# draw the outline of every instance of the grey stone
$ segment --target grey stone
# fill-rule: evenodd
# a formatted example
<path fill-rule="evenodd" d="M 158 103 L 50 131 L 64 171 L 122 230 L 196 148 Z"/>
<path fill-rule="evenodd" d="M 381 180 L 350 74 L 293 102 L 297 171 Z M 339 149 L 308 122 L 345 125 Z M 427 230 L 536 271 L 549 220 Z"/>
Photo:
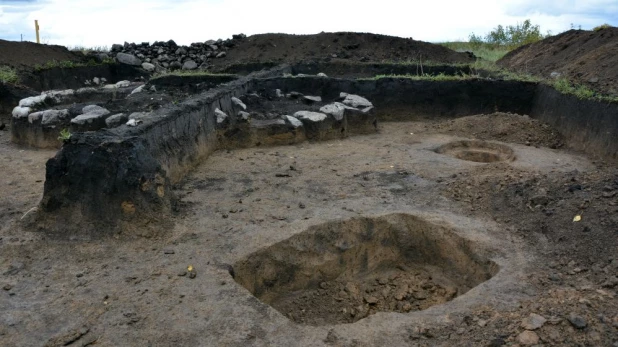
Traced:
<path fill-rule="evenodd" d="M 278 98 L 282 98 L 285 97 L 285 94 L 283 93 L 282 92 L 280 89 L 276 89 L 275 92 L 275 93 Z"/>
<path fill-rule="evenodd" d="M 193 70 L 197 69 L 198 66 L 196 62 L 192 60 L 188 60 L 183 64 L 182 69 L 185 70 Z"/>
<path fill-rule="evenodd" d="M 534 313 L 531 313 L 529 316 L 522 321 L 521 327 L 527 330 L 535 330 L 540 328 L 548 321 L 544 317 Z"/>
<path fill-rule="evenodd" d="M 551 78 L 556 79 L 560 77 L 561 77 L 561 73 L 554 71 L 555 72 L 551 72 L 550 75 Z"/>
<path fill-rule="evenodd" d="M 12 117 L 15 118 L 21 118 L 26 117 L 30 114 L 31 110 L 31 108 L 27 107 L 22 107 L 18 106 L 14 108 L 12 112 Z"/>
<path fill-rule="evenodd" d="M 587 327 L 587 321 L 582 317 L 573 313 L 571 313 L 567 319 L 575 328 L 579 329 L 583 329 Z"/>
<path fill-rule="evenodd" d="M 298 128 L 303 126 L 302 122 L 296 118 L 292 116 L 286 115 L 286 119 L 294 128 Z"/>
<path fill-rule="evenodd" d="M 126 123 L 128 121 L 128 117 L 127 115 L 123 113 L 118 113 L 120 114 L 116 114 L 109 117 L 105 120 L 106 126 L 108 128 L 114 128 Z"/>
<path fill-rule="evenodd" d="M 310 104 L 320 102 L 322 102 L 322 98 L 319 96 L 306 96 L 306 95 L 302 97 L 303 102 Z"/>
<path fill-rule="evenodd" d="M 357 108 L 361 107 L 364 108 L 369 107 L 373 107 L 372 103 L 366 99 L 362 97 L 357 95 L 344 93 L 340 93 L 340 97 L 344 99 L 341 103 Z"/>
<path fill-rule="evenodd" d="M 329 77 L 327 75 L 321 72 L 316 75 L 319 77 Z"/>
<path fill-rule="evenodd" d="M 307 111 L 299 111 L 294 114 L 295 119 L 296 118 L 302 120 L 307 120 L 313 122 L 319 122 L 323 121 L 327 119 L 327 115 L 323 113 Z"/>
<path fill-rule="evenodd" d="M 335 103 L 329 104 L 324 106 L 320 108 L 320 112 L 330 115 L 331 115 L 337 120 L 342 120 L 344 116 L 345 110 L 347 109 L 358 110 L 342 103 L 336 102 Z"/>
<path fill-rule="evenodd" d="M 71 120 L 71 124 L 76 130 L 83 131 L 97 130 L 105 126 L 105 122 L 106 114 L 92 113 L 88 113 L 86 114 L 80 115 L 76 117 Z"/>
<path fill-rule="evenodd" d="M 67 109 L 63 110 L 48 110 L 40 112 L 41 116 L 41 125 L 46 126 L 54 126 L 58 124 L 63 123 L 63 121 L 69 117 L 69 113 Z"/>
<path fill-rule="evenodd" d="M 81 88 L 75 91 L 75 94 L 79 96 L 79 95 L 92 94 L 97 92 L 97 89 L 92 87 L 84 87 L 86 88 Z"/>
<path fill-rule="evenodd" d="M 217 58 L 221 58 L 226 57 L 227 53 L 226 55 L 226 52 L 221 52 L 217 54 L 216 57 Z"/>
<path fill-rule="evenodd" d="M 82 108 L 82 113 L 85 114 L 97 114 L 106 115 L 110 113 L 108 110 L 100 106 L 96 105 L 89 105 Z"/>
<path fill-rule="evenodd" d="M 173 62 L 169 64 L 169 68 L 173 70 L 181 69 L 182 68 L 182 64 L 180 62 L 176 61 Z"/>
<path fill-rule="evenodd" d="M 149 72 L 154 72 L 156 68 L 154 64 L 146 62 L 145 63 L 141 63 L 143 64 L 141 65 L 143 69 Z"/>
<path fill-rule="evenodd" d="M 244 110 L 248 109 L 247 108 L 245 104 L 239 99 L 235 97 L 232 97 L 231 99 L 232 103 L 240 107 Z"/>
<path fill-rule="evenodd" d="M 116 58 L 119 62 L 123 64 L 137 66 L 141 66 L 142 62 L 140 59 L 135 56 L 131 54 L 121 53 L 116 54 Z"/>
<path fill-rule="evenodd" d="M 121 51 L 123 49 L 123 45 L 117 44 L 113 44 L 111 48 L 112 51 Z"/>

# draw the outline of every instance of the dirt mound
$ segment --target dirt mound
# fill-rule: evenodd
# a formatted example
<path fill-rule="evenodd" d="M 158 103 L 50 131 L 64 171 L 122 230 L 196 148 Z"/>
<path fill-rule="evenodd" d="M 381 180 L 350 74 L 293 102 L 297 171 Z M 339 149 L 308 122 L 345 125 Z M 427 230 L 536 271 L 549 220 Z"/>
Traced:
<path fill-rule="evenodd" d="M 587 85 L 596 91 L 614 95 L 618 95 L 618 28 L 611 27 L 595 31 L 571 30 L 566 32 L 529 45 L 523 46 L 509 53 L 497 63 L 502 66 L 517 71 L 535 74 L 548 78 L 552 72 L 557 72 L 574 82 Z"/>
<path fill-rule="evenodd" d="M 314 60 L 395 61 L 418 60 L 445 63 L 460 63 L 473 62 L 475 58 L 466 53 L 459 53 L 439 45 L 411 39 L 366 33 L 340 32 L 336 33 L 322 33 L 313 35 L 261 34 L 248 37 L 242 40 L 234 47 L 228 51 L 226 59 L 215 59 L 211 62 L 216 66 L 244 63 L 261 62 L 274 62 L 281 63 Z"/>
<path fill-rule="evenodd" d="M 478 115 L 463 117 L 434 125 L 433 130 L 459 136 L 468 137 L 472 136 L 477 139 L 484 140 L 493 140 L 553 148 L 559 148 L 563 146 L 563 136 L 549 125 L 529 117 L 515 114 L 499 112 L 487 115 Z"/>
<path fill-rule="evenodd" d="M 85 60 L 82 55 L 69 51 L 65 46 L 38 44 L 30 42 L 20 42 L 0 40 L 0 65 L 6 65 L 21 69 L 27 69 L 32 68 L 36 65 L 41 65 L 51 61 L 73 61 L 77 62 Z"/>

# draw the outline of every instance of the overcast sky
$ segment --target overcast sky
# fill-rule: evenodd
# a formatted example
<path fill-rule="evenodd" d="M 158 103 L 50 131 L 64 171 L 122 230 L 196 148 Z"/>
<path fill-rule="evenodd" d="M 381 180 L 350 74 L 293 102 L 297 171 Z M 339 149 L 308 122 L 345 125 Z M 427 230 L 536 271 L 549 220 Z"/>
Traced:
<path fill-rule="evenodd" d="M 248 35 L 271 32 L 301 34 L 341 31 L 367 32 L 407 37 L 431 42 L 467 40 L 470 33 L 485 34 L 499 24 L 512 25 L 529 18 L 543 30 L 557 33 L 570 29 L 572 25 L 586 29 L 605 23 L 618 26 L 618 0 L 445 0 L 413 1 L 409 0 L 349 1 L 323 0 L 301 1 L 279 0 L 49 0 L 0 0 L 0 39 L 19 40 L 22 33 L 24 40 L 35 41 L 34 20 L 39 19 L 42 43 L 89 47 L 110 46 L 114 43 L 133 42 L 149 42 L 173 39 L 180 45 L 220 38 L 229 38 L 232 34 L 243 33 Z"/>

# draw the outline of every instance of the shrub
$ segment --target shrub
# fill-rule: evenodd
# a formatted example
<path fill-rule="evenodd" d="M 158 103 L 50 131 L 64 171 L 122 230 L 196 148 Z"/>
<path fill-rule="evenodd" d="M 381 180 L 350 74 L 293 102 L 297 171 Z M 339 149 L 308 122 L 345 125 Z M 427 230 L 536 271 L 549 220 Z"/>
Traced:
<path fill-rule="evenodd" d="M 533 25 L 529 19 L 527 19 L 522 23 L 518 23 L 514 26 L 510 25 L 505 27 L 501 25 L 499 25 L 483 37 L 474 33 L 470 34 L 469 39 L 469 43 L 478 45 L 487 44 L 498 46 L 505 46 L 511 48 L 515 48 L 519 46 L 539 41 L 551 35 L 550 34 L 544 35 L 541 33 L 539 25 Z"/>
<path fill-rule="evenodd" d="M 593 28 L 593 31 L 598 31 L 604 29 L 606 29 L 612 27 L 612 26 L 606 23 L 605 22 L 604 24 L 597 26 Z"/>

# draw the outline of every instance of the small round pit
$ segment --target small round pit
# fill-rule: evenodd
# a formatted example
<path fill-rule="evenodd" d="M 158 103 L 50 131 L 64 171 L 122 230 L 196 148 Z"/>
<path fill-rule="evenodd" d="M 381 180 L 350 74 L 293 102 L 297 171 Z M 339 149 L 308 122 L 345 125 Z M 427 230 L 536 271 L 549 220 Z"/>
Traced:
<path fill-rule="evenodd" d="M 461 237 L 446 226 L 432 223 L 416 216 L 405 214 L 393 214 L 374 218 L 357 218 L 314 226 L 306 231 L 252 254 L 233 265 L 235 280 L 263 302 L 270 305 L 296 323 L 311 325 L 327 325 L 355 322 L 379 311 L 408 312 L 421 310 L 447 302 L 489 279 L 498 272 L 498 265 L 481 255 L 481 248 L 474 243 Z"/>
<path fill-rule="evenodd" d="M 462 160 L 483 163 L 488 163 L 508 161 L 512 161 L 516 159 L 515 154 L 511 148 L 505 145 L 489 142 L 477 140 L 463 140 L 461 141 L 451 142 L 440 147 L 435 150 L 436 153 L 443 154 Z"/>

